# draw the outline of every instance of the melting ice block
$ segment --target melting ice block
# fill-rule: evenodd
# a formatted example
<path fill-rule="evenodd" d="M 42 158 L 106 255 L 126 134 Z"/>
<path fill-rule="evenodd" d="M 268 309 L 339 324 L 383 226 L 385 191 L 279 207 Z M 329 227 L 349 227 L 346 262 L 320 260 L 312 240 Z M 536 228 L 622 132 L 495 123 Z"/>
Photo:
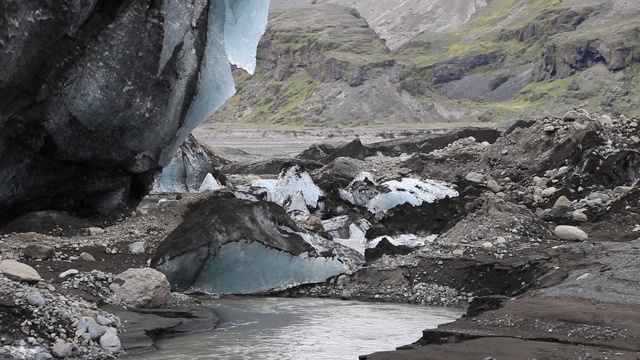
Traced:
<path fill-rule="evenodd" d="M 438 200 L 448 197 L 455 197 L 459 195 L 457 191 L 453 189 L 451 185 L 445 182 L 428 179 L 424 180 L 416 178 L 403 178 L 399 180 L 393 180 L 377 185 L 373 180 L 371 175 L 367 173 L 361 173 L 344 189 L 340 189 L 340 194 L 341 198 L 358 206 L 364 206 L 371 212 L 379 216 L 383 216 L 389 210 L 399 205 L 408 203 L 414 206 L 418 206 L 424 203 L 432 203 Z"/>
<path fill-rule="evenodd" d="M 317 186 L 315 184 L 307 172 L 303 170 L 300 166 L 295 165 L 281 171 L 276 184 L 275 202 L 282 205 L 291 200 L 297 193 L 301 193 L 307 205 L 313 208 L 317 208 L 319 198 L 324 195 L 323 191 Z"/>
<path fill-rule="evenodd" d="M 318 208 L 319 204 L 319 200 L 324 194 L 322 190 L 315 184 L 307 172 L 299 166 L 295 165 L 282 170 L 277 180 L 269 180 L 263 179 L 255 181 L 251 186 L 249 191 L 255 196 L 259 198 L 276 203 L 284 207 L 288 213 L 294 213 L 301 216 L 304 220 L 309 214 L 309 208 Z"/>
<path fill-rule="evenodd" d="M 199 192 L 209 191 L 213 191 L 222 189 L 223 187 L 217 179 L 216 180 L 210 172 L 206 176 L 199 189 Z"/>

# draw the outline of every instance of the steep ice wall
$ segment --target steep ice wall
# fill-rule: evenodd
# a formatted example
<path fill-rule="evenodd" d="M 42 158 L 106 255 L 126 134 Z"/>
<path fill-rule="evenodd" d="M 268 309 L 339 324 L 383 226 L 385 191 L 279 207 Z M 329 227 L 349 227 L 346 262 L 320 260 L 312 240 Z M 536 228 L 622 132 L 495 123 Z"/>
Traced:
<path fill-rule="evenodd" d="M 268 16 L 269 0 L 215 0 L 210 3 L 207 36 L 207 44 L 205 50 L 202 69 L 198 79 L 198 88 L 194 99 L 190 106 L 184 123 L 170 147 L 165 150 L 160 162 L 161 166 L 168 165 L 167 157 L 172 155 L 195 127 L 211 115 L 220 106 L 236 92 L 231 69 L 231 63 L 244 68 L 252 74 L 255 68 L 257 45 L 266 28 Z M 183 13 L 182 8 L 172 9 L 176 16 L 177 21 L 165 23 L 165 32 L 181 31 L 183 26 L 175 23 L 181 24 Z M 169 49 L 173 43 L 172 36 L 166 45 Z"/>

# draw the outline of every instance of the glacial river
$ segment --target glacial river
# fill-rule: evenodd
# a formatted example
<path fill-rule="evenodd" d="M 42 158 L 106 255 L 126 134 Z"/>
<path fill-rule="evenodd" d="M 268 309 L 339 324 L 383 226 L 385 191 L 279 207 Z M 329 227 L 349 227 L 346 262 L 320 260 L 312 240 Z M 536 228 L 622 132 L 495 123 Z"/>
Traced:
<path fill-rule="evenodd" d="M 159 340 L 157 344 L 160 350 L 132 357 L 135 359 L 166 359 L 267 360 L 303 360 L 308 359 L 339 360 L 358 359 L 359 355 L 388 350 L 414 342 L 420 337 L 423 329 L 436 327 L 441 324 L 453 321 L 462 315 L 462 310 L 401 304 L 365 303 L 350 301 L 319 299 L 247 298 L 206 300 L 205 304 L 213 307 L 220 318 L 219 326 L 215 331 Z"/>

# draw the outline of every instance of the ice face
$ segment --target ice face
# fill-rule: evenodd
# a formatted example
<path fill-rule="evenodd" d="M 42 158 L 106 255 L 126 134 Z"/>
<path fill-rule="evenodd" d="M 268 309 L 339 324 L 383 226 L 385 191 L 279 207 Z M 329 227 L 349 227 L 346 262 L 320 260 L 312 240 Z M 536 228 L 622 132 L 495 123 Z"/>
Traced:
<path fill-rule="evenodd" d="M 217 256 L 207 264 L 192 287 L 195 291 L 224 294 L 243 294 L 264 292 L 273 289 L 290 287 L 299 284 L 323 281 L 330 277 L 348 270 L 348 266 L 334 258 L 310 257 L 304 255 L 296 256 L 286 252 L 273 249 L 257 242 L 242 242 L 230 243 L 222 246 Z"/>
<path fill-rule="evenodd" d="M 364 255 L 366 244 L 366 231 L 371 227 L 371 223 L 365 219 L 358 219 L 353 221 L 347 216 L 346 215 L 321 221 L 324 228 L 333 238 L 335 242 L 350 248 L 363 255 Z"/>
<path fill-rule="evenodd" d="M 362 172 L 357 175 L 347 187 L 346 189 L 339 189 L 340 198 L 357 206 L 366 206 L 371 200 L 374 197 L 379 193 L 376 182 L 371 174 L 367 172 Z"/>
<path fill-rule="evenodd" d="M 416 206 L 420 205 L 424 202 L 431 203 L 447 197 L 454 197 L 458 196 L 458 192 L 453 189 L 446 183 L 433 180 L 420 180 L 412 178 L 404 178 L 399 181 L 395 180 L 389 181 L 381 184 L 390 190 L 390 192 L 379 194 L 370 201 L 367 208 L 373 213 L 385 212 L 396 206 L 406 203 Z"/>
<path fill-rule="evenodd" d="M 258 43 L 266 28 L 269 4 L 269 0 L 210 0 L 207 34 L 207 43 L 199 76 L 196 94 L 188 110 L 184 124 L 179 130 L 172 144 L 163 152 L 160 163 L 161 167 L 169 163 L 169 159 L 195 127 L 207 118 L 220 106 L 236 92 L 230 61 L 252 73 L 255 68 L 255 56 Z M 172 52 L 179 42 L 183 33 L 188 30 L 183 23 L 189 11 L 187 6 L 175 4 L 179 1 L 165 0 L 165 11 L 166 17 L 164 27 L 165 35 L 159 71 L 164 67 Z M 188 26 L 194 25 L 187 22 Z"/>
<path fill-rule="evenodd" d="M 225 0 L 226 5 L 226 19 L 224 29 L 224 38 L 228 60 L 233 64 L 244 69 L 251 74 L 255 72 L 256 60 L 255 62 L 257 48 L 260 38 L 266 29 L 270 0 Z"/>

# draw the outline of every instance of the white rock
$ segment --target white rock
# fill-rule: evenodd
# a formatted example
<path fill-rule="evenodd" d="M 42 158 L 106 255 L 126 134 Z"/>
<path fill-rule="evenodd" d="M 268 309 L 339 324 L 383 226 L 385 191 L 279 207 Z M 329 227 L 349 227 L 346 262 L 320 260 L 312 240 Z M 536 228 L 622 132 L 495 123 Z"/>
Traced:
<path fill-rule="evenodd" d="M 95 261 L 95 258 L 90 254 L 86 252 L 84 252 L 80 254 L 80 259 L 86 261 Z"/>
<path fill-rule="evenodd" d="M 117 331 L 113 328 L 109 327 L 110 328 L 106 328 L 106 333 L 100 337 L 99 343 L 104 350 L 113 353 L 118 353 L 121 349 L 121 341 L 117 335 Z"/>
<path fill-rule="evenodd" d="M 4 260 L 0 262 L 0 271 L 3 275 L 9 279 L 16 281 L 36 282 L 42 279 L 36 270 L 30 266 L 13 260 Z"/>
<path fill-rule="evenodd" d="M 135 254 L 142 254 L 146 252 L 145 246 L 146 244 L 147 243 L 143 241 L 139 241 L 131 244 L 130 243 L 129 249 L 130 253 Z"/>
<path fill-rule="evenodd" d="M 550 197 L 558 190 L 554 187 L 550 187 L 545 189 L 541 192 L 541 195 L 544 197 Z"/>
<path fill-rule="evenodd" d="M 128 305 L 142 308 L 157 307 L 165 306 L 170 296 L 170 285 L 164 274 L 154 269 L 150 268 L 135 269 L 131 268 L 116 276 L 109 288 L 124 302 Z"/>
<path fill-rule="evenodd" d="M 556 236 L 562 240 L 573 241 L 585 241 L 588 239 L 588 235 L 582 230 L 577 227 L 565 225 L 560 225 L 555 228 L 554 233 Z"/>
<path fill-rule="evenodd" d="M 471 182 L 477 183 L 481 183 L 485 181 L 486 178 L 485 175 L 475 172 L 471 172 L 467 174 L 466 179 L 467 180 Z"/>
<path fill-rule="evenodd" d="M 80 272 L 79 271 L 75 269 L 70 269 L 60 274 L 59 277 L 61 279 L 63 279 L 69 276 L 76 275 Z"/>
<path fill-rule="evenodd" d="M 490 242 L 484 242 L 482 245 L 483 248 L 488 250 L 493 248 L 495 246 Z"/>
<path fill-rule="evenodd" d="M 586 278 L 590 276 L 592 274 L 588 273 L 586 273 L 581 275 L 575 280 L 581 280 Z"/>

